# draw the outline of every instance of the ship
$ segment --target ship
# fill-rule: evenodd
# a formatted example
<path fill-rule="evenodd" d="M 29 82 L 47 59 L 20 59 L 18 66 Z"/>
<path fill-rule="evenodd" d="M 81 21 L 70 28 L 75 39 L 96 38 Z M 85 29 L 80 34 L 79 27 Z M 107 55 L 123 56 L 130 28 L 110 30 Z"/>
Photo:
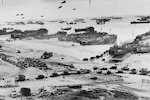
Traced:
<path fill-rule="evenodd" d="M 132 47 L 127 46 L 129 47 L 125 47 L 125 45 L 121 46 L 114 46 L 109 49 L 109 54 L 114 58 L 121 58 L 126 55 L 126 54 L 131 52 L 136 50 L 135 49 L 135 48 L 131 46 Z"/>
<path fill-rule="evenodd" d="M 80 43 L 80 45 L 96 45 L 109 44 L 113 44 L 115 43 L 117 39 L 117 35 L 113 34 L 109 34 L 105 32 L 99 32 L 95 31 L 94 27 L 85 27 L 87 28 L 75 29 L 75 33 L 77 34 L 69 34 L 65 36 L 57 38 L 60 40 L 58 41 L 70 41 L 78 43 Z M 84 33 L 79 33 L 82 32 Z"/>
<path fill-rule="evenodd" d="M 87 28 L 83 28 L 75 29 L 75 32 L 94 32 L 94 27 L 85 27 Z"/>
<path fill-rule="evenodd" d="M 150 21 L 133 21 L 129 23 L 133 24 L 141 24 L 150 23 Z"/>

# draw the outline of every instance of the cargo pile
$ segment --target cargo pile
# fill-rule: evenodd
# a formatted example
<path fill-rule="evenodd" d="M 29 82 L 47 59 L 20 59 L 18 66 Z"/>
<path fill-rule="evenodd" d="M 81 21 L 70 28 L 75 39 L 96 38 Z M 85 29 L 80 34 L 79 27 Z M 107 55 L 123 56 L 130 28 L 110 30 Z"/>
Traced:
<path fill-rule="evenodd" d="M 30 67 L 36 67 L 40 69 L 47 69 L 47 67 L 46 63 L 43 62 L 39 59 L 30 58 L 26 58 L 22 61 L 18 61 L 18 64 L 17 62 L 16 66 L 21 68 L 22 69 Z"/>

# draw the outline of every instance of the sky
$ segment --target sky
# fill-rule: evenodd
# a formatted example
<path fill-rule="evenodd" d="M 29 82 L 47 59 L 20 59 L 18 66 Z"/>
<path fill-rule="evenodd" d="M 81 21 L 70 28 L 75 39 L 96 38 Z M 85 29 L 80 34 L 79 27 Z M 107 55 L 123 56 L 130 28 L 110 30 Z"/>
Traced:
<path fill-rule="evenodd" d="M 77 17 L 89 17 L 104 16 L 123 15 L 133 15 L 146 14 L 150 14 L 150 0 L 91 0 L 91 5 L 89 5 L 89 0 L 66 0 L 66 3 L 64 4 L 63 5 L 60 3 L 64 0 L 3 0 L 3 5 L 4 6 L 0 5 L 0 12 L 1 14 L 0 19 L 6 19 L 17 18 L 15 15 L 18 13 L 23 13 L 25 17 L 30 18 L 40 18 L 41 15 L 44 15 L 45 18 L 58 18 Z M 58 9 L 59 5 L 60 7 L 62 5 L 62 7 L 61 9 Z M 76 8 L 76 10 L 73 10 L 73 8 Z M 1 1 L 0 3 L 1 5 Z"/>

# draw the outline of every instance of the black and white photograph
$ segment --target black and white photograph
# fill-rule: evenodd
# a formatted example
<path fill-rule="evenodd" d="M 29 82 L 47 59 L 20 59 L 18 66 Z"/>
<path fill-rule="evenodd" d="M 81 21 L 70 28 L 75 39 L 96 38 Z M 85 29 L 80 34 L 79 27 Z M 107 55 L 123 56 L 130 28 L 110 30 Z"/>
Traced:
<path fill-rule="evenodd" d="M 0 100 L 150 100 L 150 0 L 0 0 Z"/>

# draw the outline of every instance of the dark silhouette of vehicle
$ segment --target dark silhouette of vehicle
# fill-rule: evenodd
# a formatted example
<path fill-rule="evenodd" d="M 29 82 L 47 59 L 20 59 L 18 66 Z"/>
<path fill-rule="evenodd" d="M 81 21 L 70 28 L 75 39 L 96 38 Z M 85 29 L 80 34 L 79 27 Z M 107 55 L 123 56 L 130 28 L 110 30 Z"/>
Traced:
<path fill-rule="evenodd" d="M 62 6 L 59 6 L 58 9 L 62 8 Z"/>
<path fill-rule="evenodd" d="M 67 2 L 65 0 L 60 3 L 63 4 Z"/>

